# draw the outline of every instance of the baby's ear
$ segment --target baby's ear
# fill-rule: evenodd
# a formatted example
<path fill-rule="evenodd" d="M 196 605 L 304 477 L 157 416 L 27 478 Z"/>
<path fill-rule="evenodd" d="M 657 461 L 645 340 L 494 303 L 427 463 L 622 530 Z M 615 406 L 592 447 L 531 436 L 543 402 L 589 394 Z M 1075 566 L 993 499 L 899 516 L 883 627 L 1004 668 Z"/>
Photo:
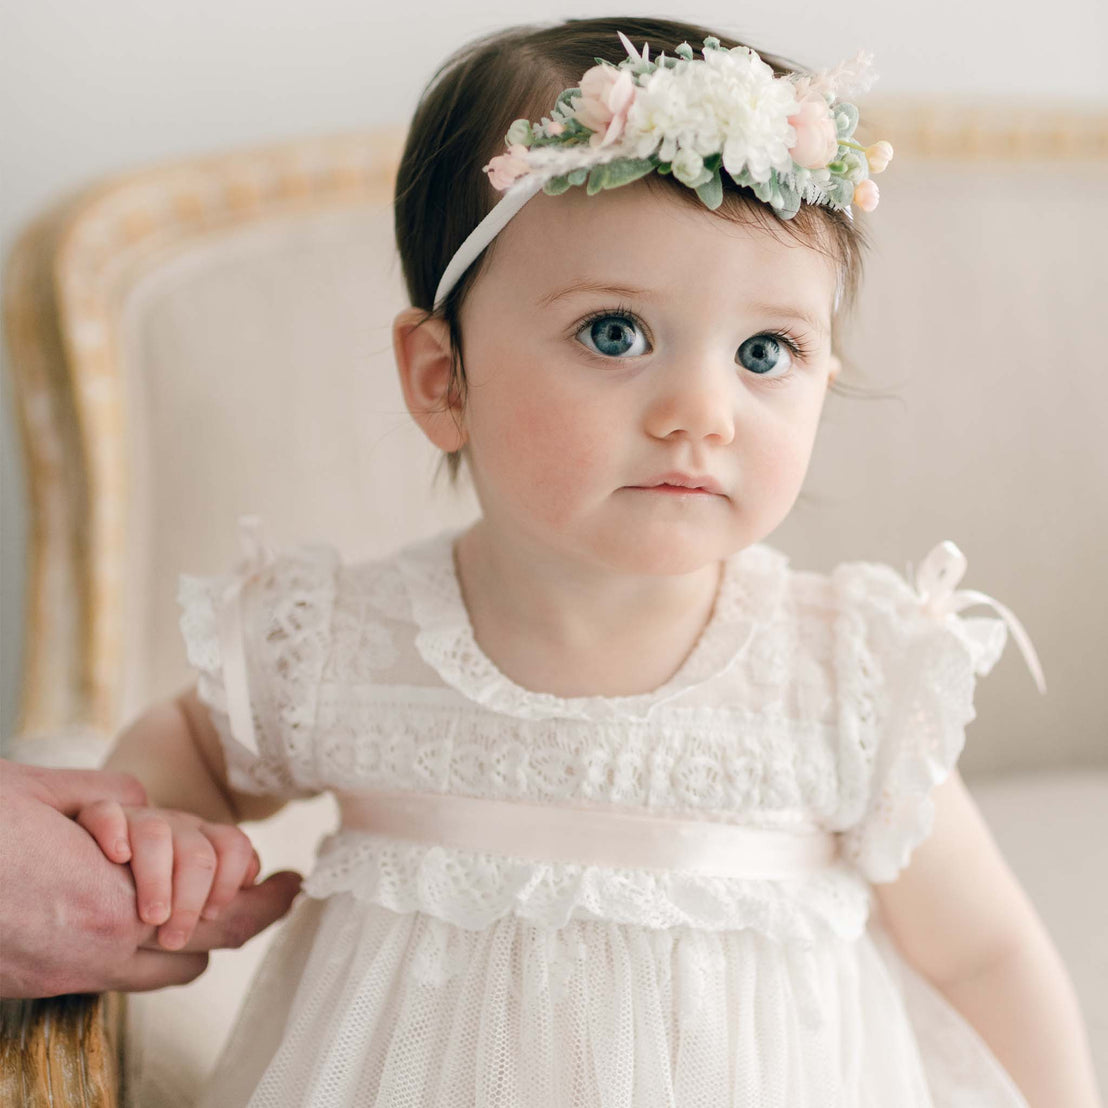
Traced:
<path fill-rule="evenodd" d="M 456 390 L 450 391 L 451 357 L 448 322 L 439 318 L 429 317 L 423 309 L 409 307 L 400 312 L 393 321 L 393 346 L 403 392 L 409 412 L 433 444 L 446 453 L 461 449 L 467 438 L 462 421 L 462 406 Z"/>

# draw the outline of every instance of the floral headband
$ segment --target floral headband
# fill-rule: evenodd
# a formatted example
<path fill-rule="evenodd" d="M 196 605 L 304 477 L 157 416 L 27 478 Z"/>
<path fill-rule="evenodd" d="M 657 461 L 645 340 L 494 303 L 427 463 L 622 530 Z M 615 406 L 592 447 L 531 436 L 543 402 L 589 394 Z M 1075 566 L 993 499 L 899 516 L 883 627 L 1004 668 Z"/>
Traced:
<path fill-rule="evenodd" d="M 878 205 L 879 191 L 871 176 L 884 170 L 894 153 L 886 140 L 864 147 L 852 139 L 859 118 L 856 106 L 839 98 L 867 92 L 876 79 L 868 51 L 817 75 L 789 73 L 779 76 L 749 47 L 722 48 L 718 38 L 706 37 L 700 60 L 686 42 L 676 48 L 674 57 L 650 59 L 648 43 L 639 54 L 623 32 L 618 33 L 628 55 L 617 66 L 603 60 L 583 74 L 578 87 L 561 92 L 549 117 L 535 123 L 521 118 L 513 122 L 504 140 L 509 152 L 493 157 L 484 168 L 493 187 L 505 195 L 465 240 L 448 265 L 435 293 L 436 309 L 481 251 L 539 189 L 553 196 L 584 183 L 588 194 L 626 185 L 654 171 L 671 175 L 695 191 L 707 208 L 718 209 L 723 197 L 721 169 L 738 185 L 748 187 L 784 220 L 795 216 L 803 202 L 843 211 L 852 218 L 851 203 L 868 212 Z"/>

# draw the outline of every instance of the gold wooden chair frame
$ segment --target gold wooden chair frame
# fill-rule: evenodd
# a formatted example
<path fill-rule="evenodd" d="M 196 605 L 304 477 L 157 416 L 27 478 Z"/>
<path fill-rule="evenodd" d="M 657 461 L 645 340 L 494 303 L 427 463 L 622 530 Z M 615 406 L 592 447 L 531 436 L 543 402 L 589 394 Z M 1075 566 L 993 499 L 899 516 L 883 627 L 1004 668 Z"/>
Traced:
<path fill-rule="evenodd" d="M 3 313 L 29 490 L 30 532 L 21 702 L 15 738 L 22 743 L 81 728 L 109 740 L 118 727 L 122 665 L 122 564 L 128 518 L 128 483 L 122 432 L 127 416 L 117 354 L 118 315 L 130 287 L 162 258 L 220 230 L 322 207 L 389 203 L 403 132 L 389 130 L 317 138 L 187 160 L 115 176 L 56 203 L 25 228 L 7 258 Z M 898 164 L 911 159 L 1010 162 L 1047 158 L 1056 161 L 1108 159 L 1108 114 L 1067 105 L 963 102 L 875 99 L 866 108 L 862 138 L 891 140 Z M 66 1103 L 111 1106 L 121 1103 L 124 996 L 108 995 L 0 1002 L 0 1102 L 30 1105 Z"/>

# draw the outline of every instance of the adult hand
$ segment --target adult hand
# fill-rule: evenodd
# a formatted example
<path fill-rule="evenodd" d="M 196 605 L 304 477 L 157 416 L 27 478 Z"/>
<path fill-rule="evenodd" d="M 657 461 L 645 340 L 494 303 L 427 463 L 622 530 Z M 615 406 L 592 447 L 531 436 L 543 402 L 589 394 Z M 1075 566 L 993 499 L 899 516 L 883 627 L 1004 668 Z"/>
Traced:
<path fill-rule="evenodd" d="M 260 884 L 239 891 L 216 920 L 201 920 L 187 946 L 168 952 L 156 942 L 157 925 L 142 923 L 137 910 L 134 883 L 129 865 L 109 862 L 92 836 L 71 818 L 85 805 L 104 798 L 135 806 L 147 803 L 144 787 L 130 774 L 93 770 L 68 770 L 26 765 L 0 759 L 0 997 L 29 998 L 110 990 L 143 991 L 190 982 L 206 969 L 210 949 L 238 947 L 287 913 L 300 887 L 301 875 L 290 871 L 277 872 Z"/>

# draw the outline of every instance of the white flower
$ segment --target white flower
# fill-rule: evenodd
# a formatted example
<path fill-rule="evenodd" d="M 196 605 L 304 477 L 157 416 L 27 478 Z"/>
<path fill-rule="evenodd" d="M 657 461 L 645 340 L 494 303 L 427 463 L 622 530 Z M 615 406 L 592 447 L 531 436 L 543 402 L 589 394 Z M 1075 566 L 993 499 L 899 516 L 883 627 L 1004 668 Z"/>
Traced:
<path fill-rule="evenodd" d="M 680 62 L 675 68 L 661 68 L 644 78 L 628 115 L 624 142 L 634 146 L 634 156 L 647 157 L 656 152 L 660 161 L 671 162 L 679 150 L 693 151 L 703 157 L 722 151 L 724 167 L 733 178 L 746 169 L 756 181 L 767 181 L 773 168 L 785 173 L 793 167 L 789 151 L 797 137 L 787 118 L 798 109 L 793 82 L 773 76 L 773 70 L 752 51 L 740 47 L 730 50 L 708 50 L 703 60 Z"/>
<path fill-rule="evenodd" d="M 678 151 L 672 160 L 672 169 L 674 176 L 687 185 L 691 186 L 693 182 L 700 178 L 704 169 L 704 161 L 700 154 L 694 149 L 683 148 Z"/>

